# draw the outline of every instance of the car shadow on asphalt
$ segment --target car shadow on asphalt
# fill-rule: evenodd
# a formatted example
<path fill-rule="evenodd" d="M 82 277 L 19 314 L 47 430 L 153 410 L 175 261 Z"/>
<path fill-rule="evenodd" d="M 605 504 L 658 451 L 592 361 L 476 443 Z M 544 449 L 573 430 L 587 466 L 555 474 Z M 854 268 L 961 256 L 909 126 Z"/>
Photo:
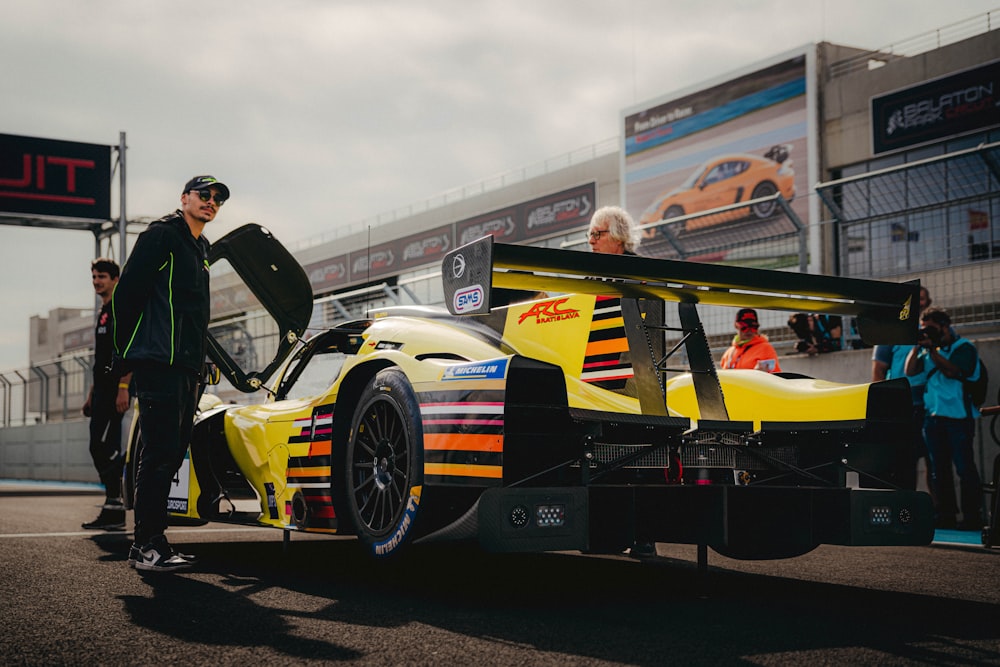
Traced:
<path fill-rule="evenodd" d="M 357 653 L 332 641 L 341 625 L 387 629 L 418 623 L 481 640 L 531 646 L 538 650 L 589 659 L 654 664 L 653 655 L 669 661 L 732 662 L 734 657 L 864 648 L 883 658 L 936 662 L 946 660 L 1000 663 L 1000 605 L 714 569 L 703 579 L 693 562 L 660 557 L 644 563 L 625 558 L 594 558 L 563 554 L 487 554 L 467 545 L 419 547 L 398 563 L 373 563 L 352 540 L 292 541 L 286 551 L 280 541 L 185 543 L 183 549 L 200 557 L 193 572 L 146 576 L 152 597 L 121 596 L 134 623 L 189 641 L 211 644 L 268 645 L 290 656 L 352 659 Z M 289 634 L 294 618 L 310 619 L 310 640 Z M 111 558 L 126 558 L 117 541 L 99 540 Z M 262 606 L 253 601 L 260 596 L 285 601 L 277 606 Z M 233 623 L 219 623 L 219 619 L 240 619 Z"/>

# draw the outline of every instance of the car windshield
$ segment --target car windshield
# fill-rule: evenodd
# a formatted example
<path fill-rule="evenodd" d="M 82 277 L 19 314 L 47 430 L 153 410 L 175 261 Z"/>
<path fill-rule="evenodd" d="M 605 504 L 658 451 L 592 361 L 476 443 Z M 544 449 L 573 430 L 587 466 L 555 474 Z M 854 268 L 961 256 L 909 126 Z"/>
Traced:
<path fill-rule="evenodd" d="M 329 330 L 311 339 L 292 359 L 283 373 L 276 394 L 278 400 L 303 398 L 317 396 L 327 391 L 340 375 L 346 359 L 357 352 L 363 342 L 362 333 L 367 324 L 362 322 L 353 327 L 344 326 Z"/>
<path fill-rule="evenodd" d="M 720 163 L 712 168 L 711 172 L 705 176 L 703 184 L 709 184 L 732 178 L 744 172 L 750 164 L 746 161 L 734 160 L 730 160 Z"/>
<path fill-rule="evenodd" d="M 283 379 L 281 390 L 283 399 L 298 399 L 315 396 L 327 391 L 339 375 L 347 356 L 344 352 L 334 349 L 324 349 L 311 356 L 304 359 L 298 358 L 292 361 L 285 376 L 289 383 L 287 385 Z"/>
<path fill-rule="evenodd" d="M 707 163 L 703 163 L 689 175 L 679 187 L 679 189 L 685 190 L 693 188 L 707 168 Z"/>

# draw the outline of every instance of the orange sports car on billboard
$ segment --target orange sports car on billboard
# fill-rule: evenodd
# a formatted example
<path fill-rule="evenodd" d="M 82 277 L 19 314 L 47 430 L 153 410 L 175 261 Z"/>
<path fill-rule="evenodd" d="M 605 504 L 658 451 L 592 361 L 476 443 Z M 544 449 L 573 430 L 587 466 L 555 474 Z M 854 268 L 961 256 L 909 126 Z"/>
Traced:
<path fill-rule="evenodd" d="M 694 170 L 681 185 L 660 195 L 642 214 L 639 223 L 645 225 L 690 214 L 763 198 L 779 193 L 789 202 L 795 197 L 794 172 L 789 155 L 792 145 L 773 146 L 763 157 L 747 154 L 725 154 L 707 161 Z M 765 219 L 775 214 L 778 204 L 774 199 L 745 207 L 734 208 L 713 215 L 685 220 L 683 230 L 691 231 L 730 221 L 744 218 L 751 215 L 758 219 Z"/>

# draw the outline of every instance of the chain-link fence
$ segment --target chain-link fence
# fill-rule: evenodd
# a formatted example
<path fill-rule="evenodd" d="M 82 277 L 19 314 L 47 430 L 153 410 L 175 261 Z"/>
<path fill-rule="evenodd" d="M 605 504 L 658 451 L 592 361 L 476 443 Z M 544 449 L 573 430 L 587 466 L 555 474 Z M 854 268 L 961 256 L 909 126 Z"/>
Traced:
<path fill-rule="evenodd" d="M 995 222 L 1000 216 L 1000 143 L 991 143 L 933 158 L 903 164 L 818 185 L 816 191 L 834 218 L 831 223 L 840 275 L 895 280 L 919 279 L 929 290 L 936 305 L 948 309 L 955 323 L 995 328 L 1000 322 L 1000 235 Z"/>

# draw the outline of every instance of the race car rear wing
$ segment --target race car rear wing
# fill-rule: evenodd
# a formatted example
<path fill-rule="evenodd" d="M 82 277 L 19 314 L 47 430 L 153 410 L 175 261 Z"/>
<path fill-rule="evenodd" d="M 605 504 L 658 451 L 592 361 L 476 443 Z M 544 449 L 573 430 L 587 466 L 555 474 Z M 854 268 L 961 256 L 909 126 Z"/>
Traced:
<path fill-rule="evenodd" d="M 919 280 L 900 283 L 621 255 L 603 254 L 496 243 L 490 235 L 450 251 L 443 260 L 442 272 L 446 304 L 453 315 L 484 314 L 491 309 L 494 288 L 659 299 L 670 302 L 837 314 L 855 317 L 860 337 L 868 344 L 915 343 L 918 323 Z"/>

